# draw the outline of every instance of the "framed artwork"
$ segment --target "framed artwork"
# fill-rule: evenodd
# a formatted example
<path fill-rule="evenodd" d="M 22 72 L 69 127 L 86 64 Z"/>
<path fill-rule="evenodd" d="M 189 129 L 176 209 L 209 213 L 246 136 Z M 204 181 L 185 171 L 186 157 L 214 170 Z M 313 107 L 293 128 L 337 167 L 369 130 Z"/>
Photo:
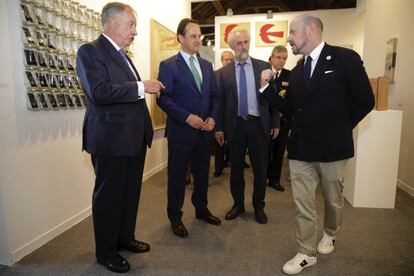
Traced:
<path fill-rule="evenodd" d="M 245 29 L 250 35 L 250 23 L 246 22 L 241 22 L 243 23 L 228 23 L 220 24 L 220 47 L 223 48 L 229 48 L 228 40 L 228 36 L 231 31 L 241 29 Z"/>
<path fill-rule="evenodd" d="M 176 38 L 176 34 L 155 20 L 151 19 L 150 24 L 151 35 L 150 40 L 150 66 L 151 79 L 157 79 L 159 70 L 159 65 L 161 61 L 166 59 L 174 55 L 179 51 L 180 45 Z M 154 130 L 165 128 L 167 116 L 159 107 L 156 103 L 156 96 L 152 94 L 150 111 L 153 122 Z"/>
<path fill-rule="evenodd" d="M 388 39 L 386 46 L 386 48 L 385 69 L 384 76 L 389 78 L 391 84 L 392 83 L 394 82 L 395 72 L 396 61 L 397 49 L 397 38 L 393 38 L 389 40 Z"/>
<path fill-rule="evenodd" d="M 287 20 L 283 21 L 273 21 L 257 22 L 255 27 L 256 31 L 255 38 L 256 43 L 256 47 L 270 47 L 280 45 L 286 46 L 287 42 L 287 37 L 288 21 Z"/>

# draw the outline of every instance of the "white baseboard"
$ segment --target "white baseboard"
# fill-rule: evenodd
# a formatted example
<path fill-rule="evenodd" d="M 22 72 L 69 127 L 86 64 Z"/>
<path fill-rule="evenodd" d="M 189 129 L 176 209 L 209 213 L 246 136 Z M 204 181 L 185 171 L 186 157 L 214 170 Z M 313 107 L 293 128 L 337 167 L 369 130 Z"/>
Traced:
<path fill-rule="evenodd" d="M 144 181 L 151 177 L 162 170 L 167 166 L 167 161 L 164 162 L 153 168 L 147 172 L 146 171 L 143 175 L 143 181 Z"/>
<path fill-rule="evenodd" d="M 16 263 L 25 256 L 29 254 L 59 235 L 72 227 L 86 218 L 91 215 L 91 206 L 82 211 L 71 218 L 53 228 L 31 241 L 17 249 L 11 253 L 11 261 L 10 265 Z"/>
<path fill-rule="evenodd" d="M 397 186 L 406 192 L 411 196 L 414 197 L 414 187 L 411 186 L 401 180 L 398 179 L 397 184 Z"/>
<path fill-rule="evenodd" d="M 11 265 L 17 262 L 25 256 L 31 253 L 62 233 L 66 231 L 89 216 L 91 215 L 91 206 L 90 206 L 76 215 L 46 232 L 38 237 L 17 249 L 10 254 L 10 262 L 5 265 Z M 143 181 L 144 181 L 157 173 L 162 170 L 167 166 L 167 162 L 164 162 L 159 165 L 153 168 L 149 172 L 144 173 L 143 177 Z"/>

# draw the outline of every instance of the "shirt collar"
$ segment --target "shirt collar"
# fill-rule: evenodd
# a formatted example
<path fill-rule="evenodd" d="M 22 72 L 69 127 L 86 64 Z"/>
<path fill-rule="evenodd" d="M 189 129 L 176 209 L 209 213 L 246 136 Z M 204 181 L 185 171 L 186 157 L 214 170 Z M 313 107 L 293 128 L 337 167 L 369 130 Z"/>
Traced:
<path fill-rule="evenodd" d="M 180 53 L 183 57 L 185 61 L 189 61 L 190 56 L 193 56 L 195 60 L 197 60 L 198 63 L 197 54 L 195 53 L 192 55 L 191 55 L 187 53 L 182 50 L 180 50 Z"/>
<path fill-rule="evenodd" d="M 237 65 L 241 63 L 243 63 L 250 64 L 251 66 L 252 62 L 250 55 L 246 60 L 247 61 L 241 62 L 234 60 L 236 66 Z"/>
<path fill-rule="evenodd" d="M 325 45 L 325 42 L 323 41 L 308 55 L 310 55 L 313 61 L 317 61 L 320 55 L 324 45 Z M 308 56 L 305 56 L 305 61 L 307 57 Z"/>
<path fill-rule="evenodd" d="M 109 42 L 114 46 L 117 51 L 119 51 L 121 48 L 117 45 L 118 44 L 114 42 L 110 37 L 103 33 L 101 34 L 107 39 L 108 39 Z"/>

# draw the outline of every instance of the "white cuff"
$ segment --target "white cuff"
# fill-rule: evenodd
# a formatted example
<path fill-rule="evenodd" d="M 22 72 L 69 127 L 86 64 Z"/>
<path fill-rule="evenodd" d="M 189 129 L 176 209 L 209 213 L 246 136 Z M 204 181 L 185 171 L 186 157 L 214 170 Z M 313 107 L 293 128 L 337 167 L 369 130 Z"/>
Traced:
<path fill-rule="evenodd" d="M 144 99 L 145 97 L 145 88 L 143 82 L 139 81 L 138 83 L 137 81 L 138 89 L 138 99 Z"/>
<path fill-rule="evenodd" d="M 267 84 L 259 89 L 259 92 L 262 93 L 265 91 L 263 90 L 267 90 L 266 89 L 269 85 L 269 83 L 267 83 Z"/>

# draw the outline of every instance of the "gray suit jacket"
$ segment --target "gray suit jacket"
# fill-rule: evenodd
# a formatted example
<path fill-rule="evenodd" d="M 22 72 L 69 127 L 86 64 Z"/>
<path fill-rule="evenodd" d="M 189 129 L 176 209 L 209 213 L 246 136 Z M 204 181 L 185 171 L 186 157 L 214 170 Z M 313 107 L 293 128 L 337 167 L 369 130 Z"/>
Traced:
<path fill-rule="evenodd" d="M 237 84 L 235 72 L 235 62 L 232 62 L 222 68 L 218 72 L 218 82 L 220 101 L 220 115 L 216 125 L 216 132 L 223 131 L 227 141 L 231 142 L 236 133 L 235 134 L 238 112 L 238 101 Z M 269 102 L 265 100 L 259 91 L 260 87 L 260 76 L 262 71 L 270 68 L 269 63 L 257 59 L 251 58 L 253 66 L 258 106 L 264 134 L 267 140 L 270 140 L 270 128 L 279 128 L 280 126 L 279 120 L 276 114 L 271 115 Z"/>

